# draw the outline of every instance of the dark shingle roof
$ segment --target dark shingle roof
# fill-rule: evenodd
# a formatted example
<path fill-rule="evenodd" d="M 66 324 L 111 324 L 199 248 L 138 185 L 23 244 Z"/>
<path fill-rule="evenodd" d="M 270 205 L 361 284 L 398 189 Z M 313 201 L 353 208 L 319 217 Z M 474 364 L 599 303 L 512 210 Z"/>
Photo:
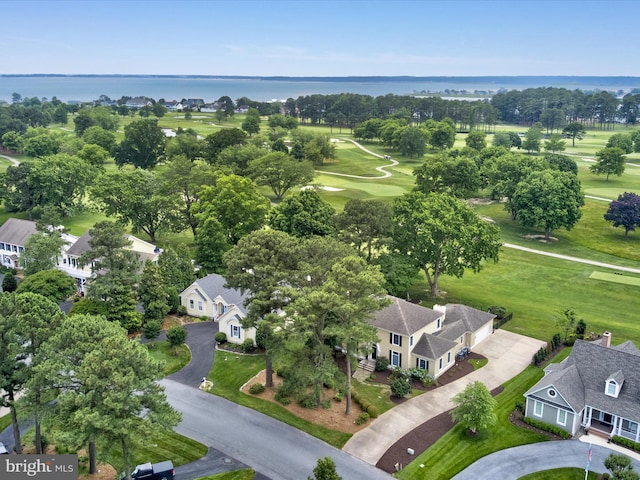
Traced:
<path fill-rule="evenodd" d="M 78 256 L 78 257 L 90 249 L 89 239 L 90 241 L 89 229 L 83 233 L 83 235 L 67 250 L 67 255 Z"/>
<path fill-rule="evenodd" d="M 370 322 L 375 326 L 381 329 L 400 334 L 409 336 L 413 334 L 438 318 L 442 316 L 442 313 L 403 300 L 396 297 L 388 296 L 392 303 L 376 313 L 375 318 Z"/>
<path fill-rule="evenodd" d="M 635 355 L 640 355 L 640 351 L 632 341 L 628 340 L 621 344 L 613 347 L 614 349 Z"/>
<path fill-rule="evenodd" d="M 412 353 L 430 359 L 436 359 L 442 356 L 458 344 L 455 342 L 438 336 L 427 334 L 423 334 L 412 350 Z"/>
<path fill-rule="evenodd" d="M 239 290 L 225 287 L 226 282 L 225 278 L 218 274 L 211 274 L 199 279 L 194 283 L 212 300 L 219 295 L 229 304 L 235 304 L 246 316 L 247 312 L 247 309 L 244 304 L 249 294 L 242 294 Z"/>
<path fill-rule="evenodd" d="M 554 386 L 571 404 L 578 413 L 586 405 L 610 413 L 622 416 L 636 422 L 640 422 L 640 357 L 636 350 L 627 345 L 622 348 L 608 347 L 583 341 L 577 340 L 569 357 L 526 393 L 529 394 L 552 382 Z M 606 381 L 613 377 L 625 380 L 617 398 L 605 395 Z"/>
<path fill-rule="evenodd" d="M 449 321 L 455 321 L 459 320 L 463 321 L 469 332 L 474 332 L 483 326 L 489 321 L 495 318 L 494 314 L 486 312 L 461 304 L 448 304 L 444 307 L 446 308 L 445 327 Z"/>
<path fill-rule="evenodd" d="M 9 218 L 0 228 L 0 242 L 12 244 L 13 245 L 24 246 L 27 239 L 36 233 L 36 224 L 32 221 L 13 218 Z"/>

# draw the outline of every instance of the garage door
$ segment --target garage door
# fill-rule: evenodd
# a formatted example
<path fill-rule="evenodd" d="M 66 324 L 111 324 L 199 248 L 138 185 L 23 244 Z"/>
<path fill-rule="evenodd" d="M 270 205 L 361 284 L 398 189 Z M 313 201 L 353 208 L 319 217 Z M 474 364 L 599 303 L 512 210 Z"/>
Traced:
<path fill-rule="evenodd" d="M 474 346 L 480 343 L 492 333 L 492 322 L 489 322 L 488 324 L 483 327 L 476 333 Z"/>

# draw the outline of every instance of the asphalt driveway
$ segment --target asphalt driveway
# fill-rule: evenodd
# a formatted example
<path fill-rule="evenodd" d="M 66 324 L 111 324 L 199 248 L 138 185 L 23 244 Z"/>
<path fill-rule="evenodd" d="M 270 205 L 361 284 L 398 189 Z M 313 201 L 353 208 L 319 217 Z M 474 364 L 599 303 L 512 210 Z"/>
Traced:
<path fill-rule="evenodd" d="M 370 426 L 354 434 L 344 447 L 343 450 L 371 464 L 375 465 L 388 449 L 401 438 L 422 423 L 452 408 L 451 398 L 465 388 L 468 383 L 480 380 L 490 391 L 517 375 L 529 365 L 534 354 L 545 342 L 502 330 L 497 330 L 473 350 L 486 357 L 489 361 L 486 366 L 454 382 L 435 389 L 399 405 L 386 412 L 371 423 Z"/>
<path fill-rule="evenodd" d="M 190 350 L 192 358 L 189 364 L 179 371 L 167 377 L 167 378 L 177 382 L 197 388 L 200 385 L 202 378 L 208 376 L 214 361 L 215 342 L 214 337 L 218 330 L 218 324 L 211 321 L 195 323 L 186 325 L 187 335 L 186 343 Z"/>

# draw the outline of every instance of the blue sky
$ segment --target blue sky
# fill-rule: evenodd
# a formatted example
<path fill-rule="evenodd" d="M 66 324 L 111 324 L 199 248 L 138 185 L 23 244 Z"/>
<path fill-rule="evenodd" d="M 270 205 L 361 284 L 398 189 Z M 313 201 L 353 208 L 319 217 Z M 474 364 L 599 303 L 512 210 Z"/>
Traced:
<path fill-rule="evenodd" d="M 89 0 L 77 1 L 51 0 L 0 0 L 0 15 L 3 19 L 0 34 L 0 73 L 127 74 L 173 74 L 285 76 L 397 76 L 565 75 L 640 76 L 636 22 L 640 15 L 640 1 L 552 0 L 503 0 L 499 1 L 427 0 L 401 1 L 352 0 L 336 1 L 295 0 L 290 1 L 246 0 L 224 1 Z"/>

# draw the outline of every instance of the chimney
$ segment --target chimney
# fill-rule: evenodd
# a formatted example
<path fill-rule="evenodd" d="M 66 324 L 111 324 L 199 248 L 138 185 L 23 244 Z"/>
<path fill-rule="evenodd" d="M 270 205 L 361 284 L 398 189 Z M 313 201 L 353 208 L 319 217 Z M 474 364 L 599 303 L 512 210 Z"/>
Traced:
<path fill-rule="evenodd" d="M 605 331 L 602 336 L 601 343 L 602 346 L 609 348 L 611 345 L 611 334 L 609 331 Z"/>

